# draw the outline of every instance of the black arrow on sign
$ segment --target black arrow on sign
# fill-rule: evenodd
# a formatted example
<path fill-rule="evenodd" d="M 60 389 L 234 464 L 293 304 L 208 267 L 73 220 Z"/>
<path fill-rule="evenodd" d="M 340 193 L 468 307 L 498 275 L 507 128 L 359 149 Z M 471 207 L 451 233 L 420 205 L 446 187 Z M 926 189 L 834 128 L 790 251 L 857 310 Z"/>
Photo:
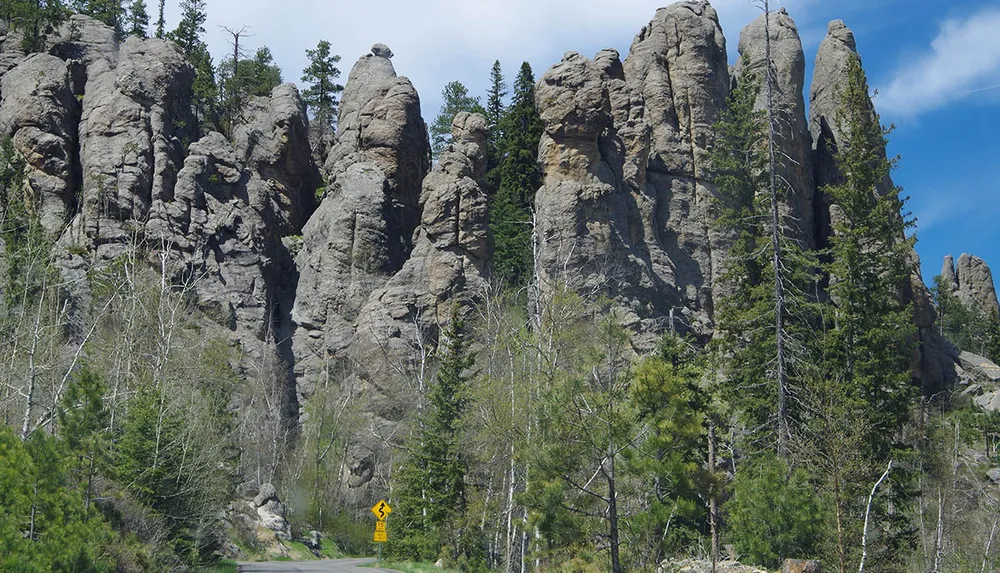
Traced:
<path fill-rule="evenodd" d="M 384 506 L 385 508 L 385 502 L 383 501 L 379 504 L 378 508 L 378 512 L 381 519 L 384 520 L 386 516 L 385 515 Z"/>

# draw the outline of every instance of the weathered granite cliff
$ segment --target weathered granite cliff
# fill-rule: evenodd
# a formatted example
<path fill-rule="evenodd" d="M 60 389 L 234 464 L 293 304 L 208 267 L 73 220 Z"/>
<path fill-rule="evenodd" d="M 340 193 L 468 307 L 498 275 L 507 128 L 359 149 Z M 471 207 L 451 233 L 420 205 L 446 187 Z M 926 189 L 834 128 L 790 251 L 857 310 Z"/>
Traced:
<path fill-rule="evenodd" d="M 345 484 L 359 493 L 377 476 L 394 428 L 408 414 L 424 358 L 432 354 L 456 304 L 466 312 L 489 285 L 491 257 L 486 172 L 486 123 L 479 114 L 458 114 L 453 125 L 453 141 L 433 167 L 418 94 L 408 78 L 397 76 L 389 47 L 378 43 L 353 66 L 341 99 L 337 134 L 310 132 L 308 115 L 294 85 L 278 86 L 268 97 L 252 99 L 229 134 L 194 134 L 191 101 L 195 72 L 172 42 L 131 38 L 119 46 L 110 29 L 85 16 L 73 16 L 52 38 L 48 53 L 25 56 L 13 35 L 0 25 L 0 136 L 9 136 L 28 164 L 27 177 L 44 228 L 57 242 L 56 267 L 67 281 L 73 313 L 88 310 L 87 273 L 142 245 L 148 266 L 191 294 L 206 316 L 225 327 L 251 357 L 270 356 L 282 363 L 283 417 L 292 426 L 319 383 L 362 401 L 369 431 L 347 447 Z M 545 178 L 536 196 L 538 291 L 543 301 L 565 287 L 608 295 L 640 350 L 652 348 L 662 332 L 672 329 L 710 340 L 730 239 L 714 222 L 713 126 L 720 119 L 733 83 L 745 66 L 763 82 L 765 32 L 771 39 L 783 189 L 782 215 L 787 234 L 808 248 L 824 247 L 831 232 L 831 206 L 823 188 L 840 180 L 832 155 L 844 138 L 836 121 L 837 95 L 846 81 L 848 61 L 859 58 L 853 35 L 841 21 L 832 22 L 817 54 L 806 114 L 805 57 L 795 24 L 784 9 L 748 24 L 738 40 L 741 58 L 731 69 L 717 12 L 707 1 L 685 0 L 660 9 L 635 38 L 624 62 L 615 50 L 602 50 L 592 59 L 571 51 L 539 79 L 535 101 L 545 127 L 537 155 Z M 913 364 L 914 376 L 931 390 L 954 378 L 955 357 L 934 330 L 935 314 L 928 291 L 916 273 L 905 295 L 914 301 L 921 346 Z M 989 311 L 999 308 L 990 273 L 981 260 L 963 255 L 956 268 L 947 260 L 944 275 L 965 303 Z"/>

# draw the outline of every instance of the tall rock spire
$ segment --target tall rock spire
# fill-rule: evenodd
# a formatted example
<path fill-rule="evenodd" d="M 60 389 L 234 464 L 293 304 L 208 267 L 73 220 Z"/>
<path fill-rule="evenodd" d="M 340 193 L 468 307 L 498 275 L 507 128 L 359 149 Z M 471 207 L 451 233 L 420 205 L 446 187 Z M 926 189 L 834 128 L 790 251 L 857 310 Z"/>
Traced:
<path fill-rule="evenodd" d="M 771 48 L 774 80 L 774 101 L 777 134 L 776 143 L 781 152 L 779 156 L 778 174 L 783 198 L 784 225 L 788 228 L 789 235 L 799 239 L 803 247 L 809 249 L 815 246 L 814 206 L 815 186 L 812 167 L 812 141 L 807 122 L 803 93 L 805 77 L 805 58 L 797 27 L 783 7 L 770 15 Z M 758 19 L 745 27 L 740 35 L 739 50 L 741 57 L 736 63 L 734 77 L 739 77 L 744 66 L 749 66 L 749 70 L 762 84 L 765 80 L 766 68 L 765 16 L 761 15 Z M 759 110 L 766 109 L 767 99 L 766 90 L 761 89 L 755 107 Z"/>

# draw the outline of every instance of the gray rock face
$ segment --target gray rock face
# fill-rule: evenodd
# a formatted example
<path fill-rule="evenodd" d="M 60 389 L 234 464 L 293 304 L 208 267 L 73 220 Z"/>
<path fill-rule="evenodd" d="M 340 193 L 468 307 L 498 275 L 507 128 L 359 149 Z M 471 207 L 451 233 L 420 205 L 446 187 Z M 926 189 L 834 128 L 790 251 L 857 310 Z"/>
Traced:
<path fill-rule="evenodd" d="M 452 309 L 456 304 L 468 310 L 469 302 L 484 292 L 486 287 L 486 270 L 489 263 L 487 194 L 484 182 L 486 167 L 486 119 L 481 115 L 462 112 L 454 118 L 452 133 L 452 144 L 442 152 L 436 165 L 424 180 L 421 198 L 422 220 L 416 234 L 413 252 L 400 271 L 390 278 L 384 286 L 373 291 L 357 322 L 357 340 L 352 355 L 358 357 L 358 363 L 365 366 L 369 380 L 392 378 L 392 372 L 373 370 L 373 364 L 386 368 L 385 357 L 391 362 L 406 359 L 419 339 L 431 346 L 436 345 L 441 328 L 450 322 Z"/>
<path fill-rule="evenodd" d="M 768 23 L 763 15 L 742 30 L 739 45 L 740 58 L 735 65 L 734 78 L 739 78 L 745 64 L 761 86 L 755 107 L 759 110 L 767 110 L 765 25 L 769 23 L 774 76 L 772 101 L 775 109 L 777 132 L 776 142 L 780 150 L 778 175 L 782 186 L 784 224 L 806 249 L 815 245 L 814 198 L 816 193 L 812 164 L 812 141 L 807 123 L 803 92 L 805 77 L 805 59 L 800 38 L 794 22 L 783 8 L 772 13 Z"/>
<path fill-rule="evenodd" d="M 154 200 L 168 200 L 172 197 L 177 174 L 182 164 L 184 153 L 182 141 L 189 138 L 186 126 L 192 125 L 189 102 L 194 71 L 174 44 L 158 39 L 142 40 L 132 37 L 122 46 L 117 65 L 108 60 L 98 60 L 89 67 L 80 131 L 83 201 L 79 223 L 86 244 L 97 245 L 102 259 L 117 255 L 115 246 L 127 241 L 133 232 L 129 221 L 145 221 Z"/>
<path fill-rule="evenodd" d="M 75 207 L 78 174 L 76 157 L 77 131 L 81 108 L 73 89 L 73 70 L 77 67 L 49 54 L 33 54 L 6 74 L 0 82 L 0 135 L 11 135 L 15 148 L 27 161 L 27 182 L 38 201 L 41 224 L 49 234 L 55 237 L 61 233 Z"/>
<path fill-rule="evenodd" d="M 809 124 L 814 150 L 813 162 L 817 193 L 815 204 L 819 246 L 825 246 L 831 233 L 830 203 L 829 198 L 821 192 L 823 186 L 838 183 L 840 179 L 834 160 L 838 142 L 843 136 L 836 120 L 836 116 L 839 105 L 839 94 L 845 84 L 850 61 L 858 59 L 857 46 L 853 33 L 841 20 L 830 21 L 827 35 L 821 43 L 816 56 L 813 76 L 810 88 Z"/>
<path fill-rule="evenodd" d="M 296 87 L 290 83 L 275 88 L 269 98 L 252 98 L 244 111 L 245 120 L 233 129 L 234 144 L 251 174 L 248 190 L 252 206 L 264 215 L 268 231 L 283 235 L 298 234 L 315 209 L 315 192 L 322 184 L 320 173 L 312 159 L 308 133 L 308 118 L 304 104 Z"/>
<path fill-rule="evenodd" d="M 48 40 L 51 44 L 50 53 L 66 60 L 80 60 L 88 67 L 100 60 L 107 60 L 113 63 L 117 61 L 118 57 L 119 44 L 115 38 L 114 30 L 98 20 L 82 14 L 72 14 L 60 27 L 57 34 L 50 36 Z"/>
<path fill-rule="evenodd" d="M 945 257 L 942 272 L 943 283 L 949 285 L 960 301 L 969 308 L 990 317 L 994 313 L 1000 313 L 1000 309 L 991 270 L 986 262 L 978 257 L 967 254 L 961 254 L 956 265 L 951 255 Z"/>
<path fill-rule="evenodd" d="M 1000 367 L 995 364 L 987 358 L 973 354 L 969 352 L 961 352 L 958 357 L 958 361 L 964 371 L 970 375 L 973 380 L 982 384 L 996 383 L 1000 381 Z"/>
<path fill-rule="evenodd" d="M 362 387 L 371 412 L 371 423 L 380 435 L 393 435 L 396 422 L 401 422 L 416 398 L 419 357 L 428 355 L 438 346 L 441 331 L 450 321 L 453 307 L 465 314 L 486 289 L 488 219 L 486 190 L 483 181 L 486 169 L 486 121 L 480 114 L 459 113 L 453 123 L 453 143 L 442 152 L 436 165 L 424 181 L 421 199 L 422 221 L 416 233 L 414 251 L 401 269 L 372 292 L 358 316 L 355 326 L 356 337 L 347 352 L 357 374 L 356 385 Z M 353 491 L 362 492 L 374 475 L 378 461 L 385 459 L 385 443 L 380 440 L 363 438 L 349 454 L 347 484 Z"/>
<path fill-rule="evenodd" d="M 175 281 L 199 276 L 193 286 L 203 307 L 221 323 L 261 341 L 276 338 L 274 317 L 289 313 L 294 282 L 290 256 L 281 238 L 298 234 L 312 212 L 319 174 L 311 160 L 304 106 L 294 85 L 275 87 L 270 98 L 254 98 L 249 104 L 243 121 L 234 128 L 234 144 L 215 132 L 192 144 L 170 196 L 158 194 L 146 230 L 150 239 L 167 242 L 175 256 Z"/>
<path fill-rule="evenodd" d="M 294 345 L 300 394 L 310 395 L 315 379 L 329 367 L 331 358 L 340 360 L 354 339 L 354 324 L 369 295 L 403 267 L 412 249 L 414 233 L 420 221 L 420 188 L 430 166 L 430 148 L 426 127 L 420 115 L 419 97 L 408 79 L 397 77 L 385 47 L 375 46 L 372 53 L 361 58 L 352 69 L 341 100 L 337 140 L 323 168 L 329 184 L 325 198 L 303 230 L 302 249 L 296 261 L 300 275 L 293 313 L 296 330 Z"/>
<path fill-rule="evenodd" d="M 723 269 L 726 240 L 711 224 L 714 187 L 708 159 L 713 124 L 718 121 L 730 87 L 724 39 L 715 10 L 706 3 L 691 1 L 662 8 L 636 38 L 623 65 L 612 51 L 602 51 L 592 63 L 576 53 L 567 54 L 560 63 L 549 70 L 536 87 L 536 102 L 545 125 L 539 156 L 545 172 L 545 185 L 536 196 L 540 240 L 539 251 L 542 297 L 562 283 L 579 289 L 597 287 L 620 301 L 625 322 L 651 342 L 678 310 L 684 316 L 675 322 L 705 336 L 710 332 L 715 284 Z"/>

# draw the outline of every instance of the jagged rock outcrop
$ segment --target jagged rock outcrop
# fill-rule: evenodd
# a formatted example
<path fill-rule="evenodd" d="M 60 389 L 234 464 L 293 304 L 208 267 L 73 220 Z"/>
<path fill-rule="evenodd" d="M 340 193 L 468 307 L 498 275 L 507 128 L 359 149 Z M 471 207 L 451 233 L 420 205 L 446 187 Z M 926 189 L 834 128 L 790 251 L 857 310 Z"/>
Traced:
<path fill-rule="evenodd" d="M 754 108 L 760 110 L 767 110 L 765 25 L 769 28 L 773 68 L 772 99 L 775 116 L 776 144 L 780 150 L 777 173 L 781 192 L 783 221 L 789 235 L 797 239 L 805 249 L 814 248 L 816 236 L 814 202 L 816 191 L 812 165 L 812 140 L 806 118 L 806 110 L 803 94 L 805 78 L 805 58 L 797 27 L 785 9 L 772 12 L 768 21 L 763 15 L 743 29 L 738 46 L 740 57 L 734 68 L 734 82 L 740 77 L 745 65 L 761 87 Z"/>
<path fill-rule="evenodd" d="M 348 489 L 347 494 L 363 500 L 368 485 L 386 458 L 386 441 L 378 436 L 393 436 L 397 423 L 405 418 L 414 402 L 421 356 L 426 357 L 434 352 L 439 342 L 441 330 L 450 322 L 453 308 L 465 315 L 472 307 L 471 303 L 485 292 L 489 265 L 487 193 L 484 181 L 486 170 L 486 120 L 482 115 L 462 112 L 453 121 L 452 142 L 441 154 L 433 169 L 423 181 L 420 205 L 422 214 L 420 226 L 415 232 L 413 251 L 400 270 L 376 285 L 348 331 L 351 335 L 348 347 L 329 357 L 352 365 L 346 380 L 341 380 L 341 392 L 355 392 L 365 402 L 370 433 L 355 438 L 346 453 L 344 482 Z"/>
<path fill-rule="evenodd" d="M 625 323 L 641 335 L 636 341 L 643 347 L 670 323 L 702 335 L 710 334 L 715 285 L 723 270 L 727 239 L 712 224 L 714 186 L 708 158 L 713 131 L 730 89 L 724 38 L 714 9 L 704 2 L 686 1 L 658 10 L 653 21 L 638 34 L 624 64 L 613 51 L 602 51 L 593 62 L 572 52 L 545 74 L 536 88 L 536 101 L 545 126 L 539 157 L 545 173 L 545 184 L 536 197 L 542 297 L 562 283 L 575 288 L 597 288 L 619 301 Z"/>
<path fill-rule="evenodd" d="M 818 47 L 810 89 L 809 104 L 809 127 L 813 141 L 815 178 L 818 187 L 837 182 L 839 178 L 834 160 L 838 142 L 843 136 L 837 123 L 836 116 L 839 105 L 839 95 L 847 75 L 850 60 L 858 58 L 856 41 L 852 31 L 840 19 L 829 22 L 827 35 Z M 818 224 L 823 228 L 829 228 L 829 203 L 817 205 Z"/>
<path fill-rule="evenodd" d="M 615 130 L 609 84 L 617 80 L 620 93 L 626 94 L 629 90 L 621 79 L 613 80 L 604 70 L 622 69 L 617 54 L 602 53 L 613 65 L 603 67 L 572 51 L 560 63 L 548 70 L 536 87 L 536 103 L 545 126 L 538 155 L 545 171 L 544 185 L 536 195 L 539 286 L 544 300 L 564 285 L 581 290 L 597 290 L 614 294 L 638 331 L 640 317 L 664 316 L 654 305 L 667 298 L 657 296 L 657 286 L 664 286 L 644 245 L 646 223 L 637 204 L 638 174 L 632 175 L 630 183 L 624 180 L 626 142 Z M 620 117 L 643 116 L 641 95 L 628 93 L 617 104 L 636 104 L 634 109 L 620 109 Z M 662 249 L 657 252 L 659 267 L 665 271 L 668 263 Z M 637 142 L 648 150 L 647 130 Z M 640 160 L 641 173 L 645 177 L 645 162 Z"/>
<path fill-rule="evenodd" d="M 300 276 L 292 316 L 296 326 L 294 345 L 300 394 L 309 395 L 319 374 L 328 370 L 332 361 L 343 360 L 354 338 L 356 319 L 371 293 L 403 267 L 412 249 L 413 236 L 420 219 L 420 186 L 430 166 L 430 147 L 425 124 L 421 118 L 419 96 L 408 79 L 397 76 L 390 60 L 391 50 L 376 44 L 372 53 L 361 58 L 352 69 L 340 104 L 337 140 L 323 168 L 328 181 L 326 195 L 302 232 L 302 248 L 296 261 Z"/>
<path fill-rule="evenodd" d="M 654 18 L 636 37 L 624 65 L 626 81 L 644 95 L 646 120 L 652 131 L 646 193 L 655 199 L 656 208 L 653 228 L 666 252 L 673 275 L 672 283 L 693 316 L 687 320 L 697 331 L 705 330 L 714 310 L 714 299 L 724 270 L 728 239 L 713 224 L 714 179 L 709 159 L 715 124 L 725 106 L 730 86 L 725 40 L 715 9 L 706 2 L 684 1 L 659 9 Z"/>
<path fill-rule="evenodd" d="M 214 131 L 192 145 L 169 195 L 158 195 L 146 228 L 149 239 L 169 247 L 174 281 L 191 283 L 203 308 L 215 319 L 233 329 L 247 332 L 253 339 L 266 340 L 281 338 L 276 334 L 289 326 L 280 324 L 280 316 L 290 313 L 295 275 L 290 255 L 281 238 L 300 233 L 306 219 L 311 216 L 319 175 L 310 155 L 306 112 L 296 88 L 290 84 L 276 87 L 269 98 L 254 98 L 248 105 L 242 122 L 234 127 L 233 143 Z"/>
<path fill-rule="evenodd" d="M 80 72 L 79 66 L 47 54 L 34 54 L 21 62 L 7 73 L 0 82 L 0 136 L 11 135 L 14 149 L 24 157 L 27 165 L 26 179 L 32 196 L 36 197 L 39 218 L 44 229 L 52 236 L 59 236 L 75 207 L 78 172 L 76 151 L 78 138 L 77 131 L 81 108 L 74 89 L 73 75 Z"/>
<path fill-rule="evenodd" d="M 981 258 L 967 254 L 963 254 L 958 258 L 957 266 L 951 254 L 945 257 L 941 274 L 944 286 L 948 286 L 965 306 L 986 316 L 996 313 L 1000 313 L 1000 307 L 991 271 L 987 263 Z"/>
<path fill-rule="evenodd" d="M 80 131 L 80 156 L 82 167 L 82 206 L 74 232 L 83 232 L 72 238 L 77 244 L 96 247 L 99 258 L 110 259 L 120 253 L 122 244 L 132 239 L 136 229 L 130 222 L 145 221 L 154 200 L 168 200 L 173 196 L 176 177 L 184 158 L 184 140 L 191 138 L 187 126 L 193 125 L 190 109 L 190 95 L 195 73 L 177 46 L 167 41 L 154 39 L 144 40 L 132 37 L 122 46 L 116 62 L 108 59 L 98 59 L 88 67 Z"/>
<path fill-rule="evenodd" d="M 487 270 L 489 263 L 487 193 L 484 181 L 486 170 L 486 119 L 481 115 L 462 112 L 455 117 L 452 130 L 452 142 L 441 154 L 433 169 L 424 180 L 421 201 L 422 219 L 414 240 L 414 249 L 402 269 L 389 279 L 385 286 L 374 291 L 359 315 L 354 355 L 365 368 L 366 376 L 373 381 L 393 379 L 388 365 L 379 365 L 379 358 L 402 359 L 412 352 L 415 344 L 422 339 L 429 348 L 435 347 L 441 327 L 450 322 L 453 308 L 457 304 L 462 312 L 467 311 L 469 302 L 485 292 Z"/>

